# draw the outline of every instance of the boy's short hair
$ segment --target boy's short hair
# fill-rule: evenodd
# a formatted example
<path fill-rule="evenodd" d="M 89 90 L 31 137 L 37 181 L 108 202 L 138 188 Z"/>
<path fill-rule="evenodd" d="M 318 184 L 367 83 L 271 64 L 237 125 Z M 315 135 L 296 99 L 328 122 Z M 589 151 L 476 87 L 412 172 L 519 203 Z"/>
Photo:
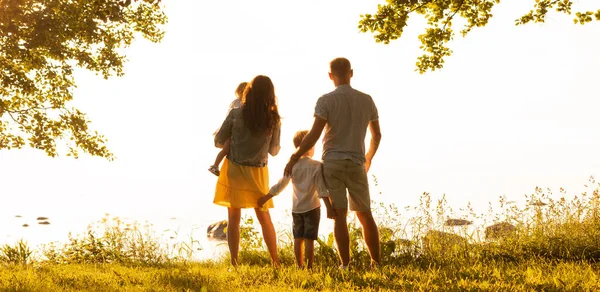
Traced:
<path fill-rule="evenodd" d="M 297 149 L 299 147 L 305 137 L 306 137 L 309 132 L 308 130 L 300 130 L 295 133 L 293 140 L 294 145 Z"/>
<path fill-rule="evenodd" d="M 341 58 L 336 58 L 330 62 L 330 71 L 333 75 L 342 77 L 345 76 L 350 73 L 351 69 L 351 65 L 349 60 L 345 58 L 339 57 Z"/>

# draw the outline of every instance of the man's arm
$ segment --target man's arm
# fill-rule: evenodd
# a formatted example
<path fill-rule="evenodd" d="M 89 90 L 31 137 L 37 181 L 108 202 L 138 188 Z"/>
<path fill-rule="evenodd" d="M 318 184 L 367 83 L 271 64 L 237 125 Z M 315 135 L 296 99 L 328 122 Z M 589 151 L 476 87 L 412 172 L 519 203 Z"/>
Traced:
<path fill-rule="evenodd" d="M 371 162 L 377 151 L 381 140 L 382 136 L 380 128 L 379 120 L 374 120 L 369 123 L 369 126 L 371 134 L 371 140 L 368 152 L 367 152 L 365 157 L 366 159 L 365 168 L 367 172 L 368 172 L 370 168 Z"/>
<path fill-rule="evenodd" d="M 303 140 L 301 144 L 295 152 L 291 157 L 284 171 L 284 176 L 291 176 L 292 167 L 296 163 L 298 159 L 314 146 L 320 137 L 323 130 L 327 122 L 328 121 L 315 115 L 315 119 L 312 128 Z"/>

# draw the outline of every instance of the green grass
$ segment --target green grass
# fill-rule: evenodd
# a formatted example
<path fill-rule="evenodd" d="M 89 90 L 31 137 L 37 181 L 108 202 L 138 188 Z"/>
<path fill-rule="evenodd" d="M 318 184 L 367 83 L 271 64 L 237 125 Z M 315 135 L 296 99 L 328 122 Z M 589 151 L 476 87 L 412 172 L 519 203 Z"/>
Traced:
<path fill-rule="evenodd" d="M 229 265 L 227 256 L 214 261 L 196 262 L 190 261 L 197 241 L 193 239 L 168 246 L 161 244 L 151 229 L 124 223 L 117 218 L 105 218 L 82 235 L 70 236 L 66 244 L 52 244 L 33 250 L 23 241 L 0 247 L 0 291 L 291 291 L 298 290 L 333 291 L 600 291 L 600 185 L 591 178 L 592 191 L 568 198 L 562 189 L 560 198 L 555 199 L 551 191 L 537 188 L 535 194 L 526 197 L 530 203 L 545 202 L 544 206 L 532 204 L 519 208 L 500 197 L 500 209 L 489 224 L 500 222 L 513 224 L 515 229 L 494 240 L 485 240 L 482 228 L 450 227 L 445 225 L 446 219 L 459 217 L 446 205 L 444 197 L 434 204 L 428 194 L 422 194 L 420 205 L 411 209 L 416 215 L 408 220 L 400 219 L 400 211 L 393 206 L 379 206 L 375 212 L 379 221 L 383 263 L 378 270 L 370 270 L 369 257 L 361 237 L 360 229 L 354 224 L 350 224 L 352 269 L 340 272 L 332 236 L 320 239 L 315 247 L 315 270 L 299 270 L 294 267 L 293 251 L 289 234 L 280 234 L 279 251 L 282 268 L 271 268 L 269 257 L 251 218 L 241 225 L 241 240 L 240 267 L 234 269 Z M 490 216 L 478 215 L 467 207 L 462 219 L 485 221 Z"/>
<path fill-rule="evenodd" d="M 337 269 L 324 269 L 318 268 L 312 272 L 289 267 L 277 269 L 266 266 L 242 266 L 231 271 L 229 265 L 207 263 L 179 264 L 149 267 L 140 267 L 111 264 L 56 264 L 33 266 L 15 265 L 3 267 L 0 271 L 0 290 L 39 291 L 114 291 L 118 290 L 137 291 L 287 291 L 304 290 L 337 291 L 344 290 L 379 291 L 420 290 L 463 291 L 500 290 L 525 291 L 538 290 L 599 291 L 599 265 L 586 263 L 550 262 L 534 260 L 516 264 L 494 263 L 475 263 L 471 265 L 452 267 L 435 266 L 427 267 L 413 263 L 400 266 L 386 266 L 377 271 L 358 270 L 342 272 Z"/>

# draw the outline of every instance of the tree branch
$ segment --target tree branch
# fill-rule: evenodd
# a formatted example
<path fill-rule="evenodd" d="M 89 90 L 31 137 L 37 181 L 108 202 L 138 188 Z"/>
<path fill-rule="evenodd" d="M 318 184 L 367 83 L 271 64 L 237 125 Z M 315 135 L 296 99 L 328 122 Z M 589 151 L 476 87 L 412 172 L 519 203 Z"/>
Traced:
<path fill-rule="evenodd" d="M 424 2 L 420 5 L 414 8 L 407 12 L 411 13 L 423 7 L 428 4 L 429 4 L 434 0 L 431 0 L 427 1 L 422 1 Z"/>
<path fill-rule="evenodd" d="M 445 31 L 446 27 L 451 21 L 455 15 L 459 12 L 463 5 L 465 1 L 466 0 L 462 0 L 458 6 L 458 8 L 450 15 L 449 16 L 445 22 L 443 27 L 442 28 L 443 31 Z"/>
<path fill-rule="evenodd" d="M 21 122 L 14 118 L 14 117 L 10 111 L 6 111 L 11 119 L 16 123 L 22 126 L 23 128 L 24 126 Z"/>
<path fill-rule="evenodd" d="M 40 110 L 59 109 L 65 109 L 62 107 L 33 107 L 28 109 L 16 110 L 12 111 L 5 108 L 5 111 L 9 113 L 9 114 L 12 113 L 19 114 L 31 111 L 32 110 Z"/>

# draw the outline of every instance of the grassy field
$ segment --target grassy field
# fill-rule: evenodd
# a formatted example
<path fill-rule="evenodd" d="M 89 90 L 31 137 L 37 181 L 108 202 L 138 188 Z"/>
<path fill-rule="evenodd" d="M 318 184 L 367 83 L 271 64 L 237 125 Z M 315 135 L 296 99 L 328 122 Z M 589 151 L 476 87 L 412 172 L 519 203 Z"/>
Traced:
<path fill-rule="evenodd" d="M 567 291 L 600 291 L 600 185 L 591 178 L 592 191 L 574 196 L 568 196 L 561 190 L 559 199 L 554 199 L 551 190 L 536 189 L 535 193 L 527 197 L 528 205 L 520 208 L 500 197 L 500 208 L 491 223 L 510 224 L 511 228 L 492 234 L 483 229 L 464 226 L 448 226 L 482 218 L 473 212 L 466 218 L 457 218 L 441 198 L 435 205 L 427 194 L 421 195 L 421 204 L 413 209 L 415 216 L 407 221 L 400 221 L 400 211 L 393 206 L 379 206 L 376 210 L 380 227 L 383 265 L 374 271 L 369 268 L 369 258 L 361 238 L 361 230 L 355 225 L 351 225 L 352 268 L 343 272 L 337 268 L 338 262 L 332 236 L 322 238 L 316 246 L 316 265 L 313 271 L 295 269 L 291 243 L 288 236 L 280 236 L 279 249 L 282 268 L 271 267 L 259 233 L 254 229 L 252 220 L 245 221 L 241 229 L 241 266 L 235 269 L 229 266 L 227 258 L 203 262 L 194 262 L 189 260 L 193 251 L 193 241 L 165 247 L 148 230 L 125 224 L 117 218 L 106 218 L 90 228 L 87 233 L 73 236 L 64 244 L 50 244 L 34 251 L 24 241 L 0 247 L 0 291 L 284 291 L 305 290 L 328 291 Z"/>
<path fill-rule="evenodd" d="M 541 291 L 599 291 L 599 266 L 586 263 L 552 262 L 531 260 L 526 262 L 510 264 L 502 263 L 476 263 L 464 266 L 424 266 L 418 263 L 410 263 L 400 266 L 386 266 L 377 271 L 358 270 L 342 272 L 337 269 L 317 269 L 311 272 L 294 268 L 275 269 L 267 266 L 252 266 L 244 265 L 231 271 L 226 264 L 201 263 L 165 265 L 150 267 L 113 264 L 77 264 L 25 266 L 15 265 L 2 268 L 0 274 L 0 290 L 37 291 L 114 291 L 118 290 L 137 291 L 284 291 L 307 290 L 332 291 L 357 290 L 398 291 L 402 290 L 417 291 L 479 291 L 484 290 L 501 291 Z"/>

